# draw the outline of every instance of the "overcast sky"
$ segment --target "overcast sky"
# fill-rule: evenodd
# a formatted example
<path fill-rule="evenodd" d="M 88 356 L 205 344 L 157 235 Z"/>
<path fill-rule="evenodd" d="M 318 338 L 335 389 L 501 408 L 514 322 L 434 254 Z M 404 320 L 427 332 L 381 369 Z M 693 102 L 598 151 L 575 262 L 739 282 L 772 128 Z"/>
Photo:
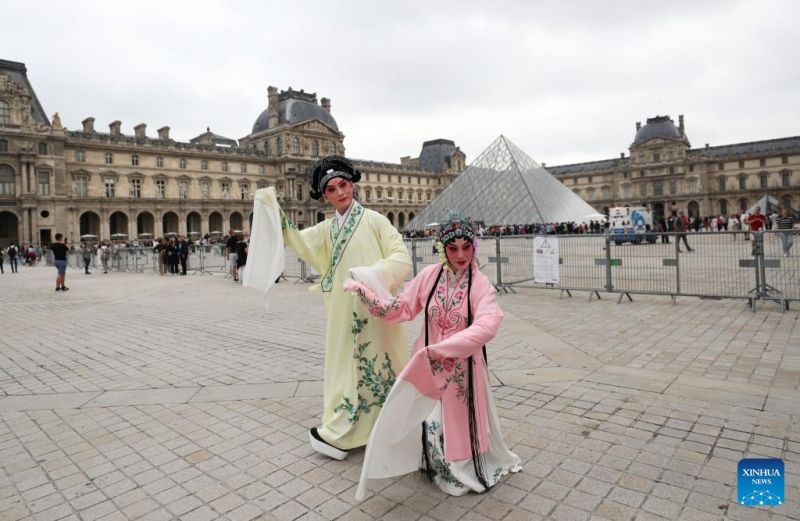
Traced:
<path fill-rule="evenodd" d="M 131 135 L 136 124 L 145 122 L 152 137 L 161 126 L 170 125 L 173 138 L 186 141 L 210 127 L 216 133 L 238 139 L 248 134 L 267 101 L 267 86 L 302 88 L 332 99 L 332 109 L 351 157 L 396 162 L 404 155 L 418 156 L 423 140 L 452 138 L 472 160 L 501 133 L 538 161 L 552 165 L 611 158 L 628 151 L 637 122 L 656 115 L 685 116 L 687 134 L 694 147 L 800 135 L 800 68 L 798 64 L 800 3 L 793 1 L 560 1 L 446 1 L 274 2 L 178 1 L 48 2 L 5 0 L 3 6 L 0 58 L 26 63 L 33 87 L 49 116 L 58 111 L 66 128 L 78 130 L 84 117 L 95 116 L 98 130 L 117 118 Z"/>

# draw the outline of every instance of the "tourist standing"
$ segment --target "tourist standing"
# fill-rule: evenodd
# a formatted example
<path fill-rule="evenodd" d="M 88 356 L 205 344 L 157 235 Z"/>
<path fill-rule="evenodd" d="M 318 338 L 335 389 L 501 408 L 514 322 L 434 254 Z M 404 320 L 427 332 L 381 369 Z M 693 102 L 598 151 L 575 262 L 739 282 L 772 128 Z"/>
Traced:
<path fill-rule="evenodd" d="M 777 229 L 779 230 L 783 253 L 784 256 L 790 256 L 791 249 L 794 244 L 794 218 L 789 215 L 788 209 L 784 207 L 780 212 L 780 216 L 776 218 Z"/>
<path fill-rule="evenodd" d="M 184 236 L 179 236 L 177 247 L 177 251 L 181 268 L 181 275 L 183 276 L 187 275 L 187 265 L 189 253 L 189 246 L 188 242 Z"/>
<path fill-rule="evenodd" d="M 55 236 L 56 243 L 51 244 L 50 248 L 53 253 L 55 265 L 57 269 L 56 286 L 55 291 L 66 291 L 70 288 L 65 287 L 65 281 L 67 266 L 67 260 L 68 248 L 66 244 L 66 241 L 61 233 L 56 233 Z"/>
<path fill-rule="evenodd" d="M 745 221 L 749 226 L 750 229 L 753 233 L 762 231 L 766 224 L 767 220 L 766 216 L 761 213 L 761 208 L 757 206 L 754 210 L 753 214 L 747 217 Z"/>
<path fill-rule="evenodd" d="M 88 242 L 84 242 L 82 250 L 82 256 L 85 270 L 85 274 L 90 274 L 89 267 L 92 260 L 92 250 L 91 246 Z"/>
<path fill-rule="evenodd" d="M 103 273 L 106 274 L 108 273 L 109 265 L 109 261 L 111 254 L 110 249 L 105 241 L 103 241 L 100 246 L 99 250 L 100 258 L 102 263 L 103 269 Z"/>
<path fill-rule="evenodd" d="M 237 243 L 235 247 L 236 259 L 236 265 L 238 277 L 241 281 L 243 277 L 243 267 L 247 264 L 248 248 L 248 240 L 249 236 L 248 234 L 244 234 Z"/>
<path fill-rule="evenodd" d="M 683 211 L 679 211 L 678 215 L 674 222 L 674 229 L 677 234 L 676 243 L 679 249 L 681 239 L 686 247 L 687 251 L 690 252 L 694 250 L 688 245 L 686 234 L 689 224 L 688 218 L 684 215 Z M 683 250 L 678 249 L 679 253 Z"/>
<path fill-rule="evenodd" d="M 19 250 L 17 246 L 13 243 L 8 247 L 7 251 L 9 259 L 9 264 L 11 268 L 12 273 L 18 273 L 18 260 Z"/>
<path fill-rule="evenodd" d="M 228 238 L 225 243 L 225 252 L 227 256 L 229 265 L 229 270 L 230 274 L 233 278 L 234 282 L 238 282 L 238 275 L 236 255 L 236 245 L 238 242 L 238 238 L 234 229 L 230 229 Z"/>

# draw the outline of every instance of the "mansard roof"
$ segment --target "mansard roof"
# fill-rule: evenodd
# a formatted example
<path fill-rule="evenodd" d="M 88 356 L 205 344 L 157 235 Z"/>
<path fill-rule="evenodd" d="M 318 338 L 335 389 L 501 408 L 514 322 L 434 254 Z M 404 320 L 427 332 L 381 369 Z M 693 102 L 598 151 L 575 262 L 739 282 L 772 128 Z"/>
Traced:
<path fill-rule="evenodd" d="M 790 152 L 800 152 L 800 136 L 790 137 L 725 145 L 692 149 L 687 152 L 690 157 L 697 157 L 702 156 L 715 159 L 717 158 L 767 154 L 771 153 Z"/>
<path fill-rule="evenodd" d="M 50 122 L 27 76 L 27 70 L 24 63 L 5 60 L 0 59 L 0 73 L 6 74 L 11 80 L 27 89 L 32 96 L 31 111 L 32 118 L 38 123 L 44 124 L 50 127 Z"/>
<path fill-rule="evenodd" d="M 732 158 L 742 158 L 750 156 L 760 156 L 769 154 L 792 153 L 800 153 L 800 136 L 790 137 L 717 146 L 713 146 L 691 149 L 687 151 L 687 156 L 690 161 L 696 162 L 706 160 L 718 160 Z M 547 170 L 556 176 L 571 174 L 591 173 L 625 167 L 629 165 L 630 158 L 615 158 L 610 159 L 571 164 L 552 166 L 547 166 Z"/>

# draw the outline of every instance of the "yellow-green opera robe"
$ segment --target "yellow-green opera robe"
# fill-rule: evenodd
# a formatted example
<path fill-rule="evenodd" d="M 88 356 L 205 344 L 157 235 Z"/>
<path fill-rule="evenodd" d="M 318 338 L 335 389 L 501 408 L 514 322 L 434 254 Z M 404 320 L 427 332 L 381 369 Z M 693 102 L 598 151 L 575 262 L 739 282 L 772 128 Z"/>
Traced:
<path fill-rule="evenodd" d="M 358 297 L 345 293 L 342 288 L 350 268 L 366 266 L 379 274 L 392 292 L 396 291 L 411 268 L 411 260 L 401 236 L 387 218 L 354 202 L 340 230 L 336 217 L 328 219 L 310 228 L 300 230 L 283 215 L 281 222 L 285 242 L 302 259 L 322 275 L 319 286 L 324 294 L 327 317 L 324 380 L 324 409 L 320 434 L 325 441 L 344 450 L 366 445 L 375 422 L 396 378 L 408 361 L 405 331 L 401 325 L 383 322 L 371 316 Z"/>

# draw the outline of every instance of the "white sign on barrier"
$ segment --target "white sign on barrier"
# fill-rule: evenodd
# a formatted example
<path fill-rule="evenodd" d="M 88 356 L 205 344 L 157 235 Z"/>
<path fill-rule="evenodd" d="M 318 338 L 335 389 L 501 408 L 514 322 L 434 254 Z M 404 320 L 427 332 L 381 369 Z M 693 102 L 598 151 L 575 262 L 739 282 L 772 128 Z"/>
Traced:
<path fill-rule="evenodd" d="M 536 236 L 534 239 L 534 282 L 538 283 L 559 284 L 559 256 L 558 239 L 553 236 Z"/>

